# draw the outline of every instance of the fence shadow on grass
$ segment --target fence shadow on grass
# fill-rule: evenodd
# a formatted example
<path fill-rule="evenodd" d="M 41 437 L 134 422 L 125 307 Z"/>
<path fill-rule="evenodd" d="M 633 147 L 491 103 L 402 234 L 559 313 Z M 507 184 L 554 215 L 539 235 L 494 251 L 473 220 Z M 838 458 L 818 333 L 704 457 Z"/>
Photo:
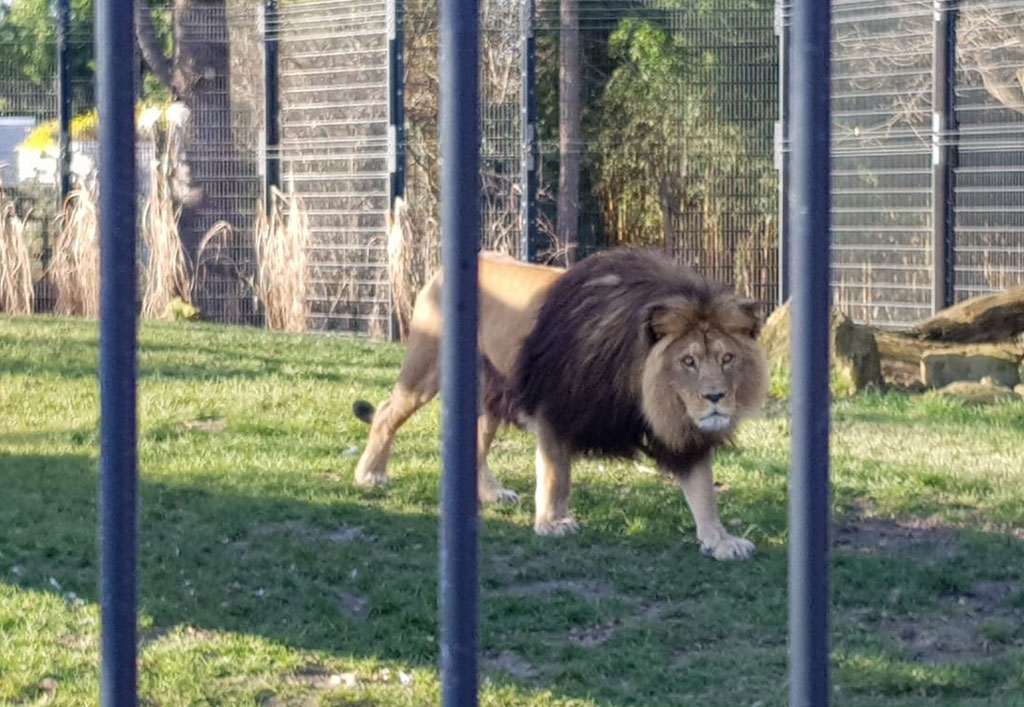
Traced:
<path fill-rule="evenodd" d="M 487 511 L 481 536 L 482 669 L 496 681 L 578 698 L 595 697 L 621 704 L 669 704 L 686 696 L 699 702 L 711 683 L 724 691 L 714 703 L 755 696 L 781 702 L 784 695 L 786 636 L 785 547 L 764 541 L 758 558 L 746 564 L 721 564 L 699 557 L 689 529 L 679 534 L 678 505 L 663 511 L 674 518 L 655 521 L 651 533 L 612 532 L 600 521 L 577 538 L 539 539 L 515 512 Z M 325 651 L 338 656 L 375 657 L 428 668 L 437 665 L 437 516 L 429 511 L 398 512 L 380 507 L 385 491 L 372 491 L 352 500 L 325 502 L 241 495 L 201 486 L 140 479 L 140 610 L 154 626 L 140 637 L 145 644 L 176 626 L 257 635 L 303 650 Z M 909 617 L 931 605 L 940 611 L 959 594 L 968 596 L 1002 569 L 1024 563 L 1024 542 L 974 533 L 963 537 L 944 525 L 911 530 L 863 525 L 839 535 L 833 581 L 839 647 L 858 648 L 858 628 L 875 609 Z M 0 537 L 5 584 L 42 591 L 69 591 L 96 603 L 96 460 L 84 455 L 0 455 L 0 474 L 5 532 Z M 756 510 L 770 498 L 744 495 L 741 511 L 770 524 L 778 524 L 778 509 Z M 610 500 L 597 498 L 607 487 L 580 489 L 580 511 Z M 876 627 L 882 636 L 890 629 L 897 649 L 910 621 L 896 620 Z M 749 667 L 743 680 L 721 687 L 723 677 L 741 663 Z M 1014 588 L 990 583 L 987 591 L 1005 604 Z M 926 687 L 931 678 L 926 669 L 917 681 Z"/>

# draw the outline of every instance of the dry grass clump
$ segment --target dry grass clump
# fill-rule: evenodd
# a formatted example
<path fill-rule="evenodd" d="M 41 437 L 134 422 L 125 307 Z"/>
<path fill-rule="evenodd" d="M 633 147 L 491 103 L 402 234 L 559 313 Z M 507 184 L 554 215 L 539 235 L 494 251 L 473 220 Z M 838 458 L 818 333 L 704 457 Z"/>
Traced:
<path fill-rule="evenodd" d="M 393 215 L 390 211 L 386 215 L 388 270 L 388 276 L 391 292 L 392 305 L 398 324 L 400 340 L 405 341 L 411 320 L 415 297 L 425 280 L 424 275 L 425 265 L 422 250 L 412 247 L 413 231 L 405 201 L 399 196 L 395 201 Z"/>
<path fill-rule="evenodd" d="M 64 201 L 58 220 L 60 227 L 48 273 L 49 279 L 57 291 L 57 295 L 54 311 L 59 314 L 97 317 L 99 308 L 100 250 L 97 205 L 98 185 L 94 179 L 70 192 Z"/>
<path fill-rule="evenodd" d="M 194 281 L 190 276 L 192 267 L 180 237 L 179 227 L 180 207 L 176 206 L 175 192 L 180 192 L 181 147 L 188 118 L 187 111 L 181 104 L 173 103 L 165 107 L 154 107 L 143 111 L 138 120 L 138 133 L 152 140 L 156 157 L 150 171 L 150 187 L 148 196 L 143 206 L 140 223 L 142 290 L 141 315 L 146 318 L 159 318 L 172 316 L 172 303 L 191 306 Z"/>
<path fill-rule="evenodd" d="M 307 252 L 312 240 L 307 210 L 304 202 L 290 187 L 287 193 L 272 187 L 270 209 L 260 208 L 252 231 L 257 270 L 253 285 L 256 295 L 264 309 L 266 326 L 270 329 L 294 332 L 306 331 L 309 311 L 307 300 Z"/>
<path fill-rule="evenodd" d="M 150 181 L 150 193 L 143 207 L 140 234 L 144 259 L 142 264 L 143 282 L 142 308 L 141 313 L 144 318 L 158 318 L 168 316 L 172 300 L 178 300 L 191 305 L 192 284 L 190 277 L 190 264 L 181 240 L 178 225 L 180 210 L 175 207 L 171 194 L 170 175 L 171 163 L 165 155 L 152 167 Z"/>
<path fill-rule="evenodd" d="M 34 291 L 31 270 L 31 260 L 24 233 L 27 214 L 19 217 L 13 200 L 9 199 L 0 183 L 0 311 L 9 313 L 26 315 L 32 313 L 34 302 Z"/>

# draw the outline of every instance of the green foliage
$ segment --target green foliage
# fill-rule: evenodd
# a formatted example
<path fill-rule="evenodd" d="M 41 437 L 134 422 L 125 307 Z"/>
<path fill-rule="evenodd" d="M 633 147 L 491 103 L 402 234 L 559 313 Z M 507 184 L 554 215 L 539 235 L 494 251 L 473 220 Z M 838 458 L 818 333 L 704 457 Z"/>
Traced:
<path fill-rule="evenodd" d="M 734 171 L 745 154 L 744 134 L 737 126 L 720 121 L 713 108 L 714 86 L 708 79 L 716 65 L 713 53 L 698 53 L 681 39 L 643 20 L 626 18 L 609 38 L 609 56 L 618 64 L 607 81 L 598 105 L 600 119 L 591 127 L 595 148 L 598 176 L 595 184 L 605 221 L 620 243 L 660 244 L 673 227 L 670 219 L 680 211 L 700 213 L 705 217 L 705 228 L 712 228 L 721 206 L 716 195 L 718 180 Z"/>
<path fill-rule="evenodd" d="M 22 80 L 37 87 L 40 92 L 53 90 L 56 73 L 56 21 L 51 0 L 13 0 L 6 12 L 0 13 L 0 51 L 3 55 L 5 78 Z M 75 97 L 80 102 L 90 102 L 88 85 L 92 82 L 95 66 L 93 58 L 93 0 L 71 0 L 71 10 L 69 43 L 71 56 L 71 67 Z"/>

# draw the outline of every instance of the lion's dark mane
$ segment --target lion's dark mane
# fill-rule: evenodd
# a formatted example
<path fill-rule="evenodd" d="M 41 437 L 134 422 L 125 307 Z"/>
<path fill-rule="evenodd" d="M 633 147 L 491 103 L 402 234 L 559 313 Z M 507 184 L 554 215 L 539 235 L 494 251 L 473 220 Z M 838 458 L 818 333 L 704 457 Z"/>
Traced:
<path fill-rule="evenodd" d="M 531 417 L 540 410 L 555 432 L 570 444 L 574 452 L 604 456 L 630 457 L 640 450 L 675 468 L 686 467 L 722 441 L 718 435 L 698 436 L 689 450 L 669 450 L 654 437 L 640 410 L 640 375 L 652 341 L 646 319 L 651 304 L 670 297 L 684 297 L 704 306 L 723 290 L 695 273 L 672 262 L 666 255 L 645 250 L 619 249 L 595 254 L 569 268 L 553 285 L 539 313 L 537 323 L 521 348 L 505 404 Z"/>

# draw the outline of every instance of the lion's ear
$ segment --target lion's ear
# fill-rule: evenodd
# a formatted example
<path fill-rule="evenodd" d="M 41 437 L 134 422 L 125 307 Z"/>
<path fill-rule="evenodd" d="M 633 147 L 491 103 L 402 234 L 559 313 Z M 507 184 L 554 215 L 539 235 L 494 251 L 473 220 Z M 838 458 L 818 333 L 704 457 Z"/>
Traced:
<path fill-rule="evenodd" d="M 693 324 L 696 317 L 696 304 L 690 300 L 683 298 L 675 298 L 654 303 L 649 307 L 645 322 L 645 328 L 648 335 L 649 343 L 653 344 L 666 336 L 674 335 L 678 336 L 684 334 Z"/>
<path fill-rule="evenodd" d="M 762 323 L 760 315 L 760 304 L 757 300 L 746 298 L 737 298 L 737 305 L 741 312 L 748 317 L 749 321 L 747 327 L 750 337 L 756 339 L 762 328 Z"/>
<path fill-rule="evenodd" d="M 755 340 L 761 329 L 761 321 L 759 315 L 759 303 L 755 300 L 739 297 L 730 294 L 726 294 L 719 297 L 712 305 L 712 320 L 718 328 L 735 336 L 745 336 Z"/>

